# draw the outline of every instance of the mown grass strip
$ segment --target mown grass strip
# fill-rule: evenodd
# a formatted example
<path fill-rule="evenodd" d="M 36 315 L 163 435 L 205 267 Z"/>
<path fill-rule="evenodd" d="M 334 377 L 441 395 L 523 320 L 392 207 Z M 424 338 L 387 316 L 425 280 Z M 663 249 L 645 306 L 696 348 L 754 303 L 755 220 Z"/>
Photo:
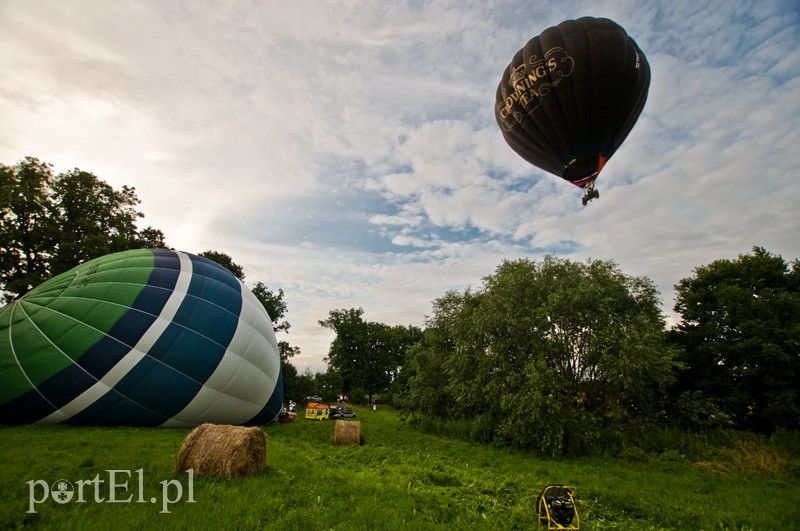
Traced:
<path fill-rule="evenodd" d="M 791 529 L 800 521 L 800 478 L 790 473 L 775 473 L 707 470 L 685 460 L 631 460 L 606 458 L 548 459 L 421 433 L 401 422 L 394 411 L 385 407 L 376 411 L 356 408 L 365 438 L 364 446 L 333 446 L 333 422 L 299 420 L 296 424 L 267 426 L 267 468 L 245 479 L 194 477 L 193 484 L 194 503 L 187 503 L 187 476 L 170 474 L 178 448 L 190 429 L 159 429 L 21 426 L 0 428 L 0 443 L 4 464 L 0 482 L 0 529 L 14 529 L 32 526 L 43 529 L 124 528 L 229 529 L 366 529 L 530 529 L 535 527 L 533 507 L 537 493 L 550 482 L 576 486 L 582 529 Z M 104 502 L 97 502 L 90 483 L 83 503 L 56 504 L 52 499 L 35 505 L 35 512 L 29 512 L 29 481 L 42 480 L 50 484 L 61 478 L 71 481 L 102 479 L 99 491 Z M 131 471 L 126 489 L 118 488 L 116 498 L 133 498 L 126 503 L 108 503 L 108 470 Z M 164 481 L 178 481 L 184 490 L 182 499 L 168 506 L 169 513 L 162 512 Z M 145 501 L 137 504 L 140 474 Z M 754 454 L 752 446 L 739 451 Z"/>

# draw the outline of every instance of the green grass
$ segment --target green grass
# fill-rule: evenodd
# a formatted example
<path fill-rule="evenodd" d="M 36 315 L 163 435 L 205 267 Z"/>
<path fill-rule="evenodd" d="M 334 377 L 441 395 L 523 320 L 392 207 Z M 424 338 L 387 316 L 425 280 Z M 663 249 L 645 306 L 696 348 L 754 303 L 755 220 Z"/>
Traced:
<path fill-rule="evenodd" d="M 177 450 L 190 429 L 83 428 L 60 426 L 0 427 L 2 466 L 0 477 L 0 529 L 34 528 L 51 529 L 255 529 L 306 530 L 535 529 L 534 500 L 540 489 L 553 482 L 575 486 L 582 529 L 755 529 L 793 529 L 800 523 L 800 478 L 790 473 L 743 472 L 700 466 L 677 456 L 661 459 L 547 459 L 420 433 L 399 421 L 395 411 L 383 406 L 376 414 L 366 408 L 356 408 L 366 441 L 362 447 L 331 445 L 334 422 L 298 420 L 297 424 L 268 426 L 267 467 L 262 472 L 243 479 L 193 477 L 193 503 L 187 503 L 188 475 L 171 473 Z M 116 490 L 116 498 L 133 497 L 130 503 L 96 503 L 93 483 L 85 486 L 85 502 L 59 504 L 50 499 L 34 506 L 36 513 L 29 513 L 29 481 L 40 479 L 50 484 L 61 478 L 70 481 L 103 479 L 100 497 L 108 498 L 108 470 L 130 470 L 132 477 L 118 476 L 118 483 L 128 480 L 128 488 Z M 162 482 L 171 481 L 169 494 L 174 500 L 180 482 L 184 497 L 163 512 Z M 144 503 L 139 503 L 138 469 L 142 469 Z"/>

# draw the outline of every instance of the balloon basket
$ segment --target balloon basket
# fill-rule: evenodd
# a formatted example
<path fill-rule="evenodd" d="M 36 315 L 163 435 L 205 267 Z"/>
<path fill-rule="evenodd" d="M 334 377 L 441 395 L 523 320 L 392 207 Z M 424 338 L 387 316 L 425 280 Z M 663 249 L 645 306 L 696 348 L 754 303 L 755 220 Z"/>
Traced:
<path fill-rule="evenodd" d="M 599 191 L 595 188 L 593 183 L 585 188 L 585 192 L 582 198 L 582 206 L 586 206 L 592 199 L 599 198 Z"/>

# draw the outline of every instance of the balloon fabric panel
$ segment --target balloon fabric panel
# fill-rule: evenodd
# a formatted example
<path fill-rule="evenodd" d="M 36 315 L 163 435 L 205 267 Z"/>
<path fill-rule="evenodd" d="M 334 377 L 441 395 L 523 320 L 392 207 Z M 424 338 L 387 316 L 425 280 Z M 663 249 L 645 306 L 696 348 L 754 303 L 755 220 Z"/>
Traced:
<path fill-rule="evenodd" d="M 498 86 L 495 105 L 495 115 L 504 137 L 510 147 L 529 163 L 580 186 L 593 183 L 605 163 L 616 151 L 628 135 L 643 109 L 650 83 L 650 68 L 643 53 L 622 27 L 609 19 L 584 18 L 567 21 L 545 30 L 517 52 L 505 71 Z"/>
<path fill-rule="evenodd" d="M 268 422 L 276 417 L 282 402 L 280 362 L 271 320 L 257 299 L 226 269 L 202 257 L 161 249 L 123 252 L 90 261 L 33 289 L 29 294 L 0 311 L 0 423 L 65 422 L 76 424 L 149 426 L 168 425 L 195 425 L 205 421 L 204 412 L 223 423 Z M 28 307 L 43 324 L 43 328 L 21 313 Z"/>

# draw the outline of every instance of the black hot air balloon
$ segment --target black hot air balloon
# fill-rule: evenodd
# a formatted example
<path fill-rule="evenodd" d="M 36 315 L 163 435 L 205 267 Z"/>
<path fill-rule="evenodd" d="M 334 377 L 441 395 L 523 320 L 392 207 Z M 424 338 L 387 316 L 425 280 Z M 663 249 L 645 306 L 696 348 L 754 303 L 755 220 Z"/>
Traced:
<path fill-rule="evenodd" d="M 644 107 L 651 77 L 649 65 L 643 52 L 622 27 L 609 19 L 585 17 L 563 22 L 533 38 L 516 54 L 504 73 L 496 93 L 495 116 L 510 147 L 528 162 L 585 189 L 583 204 L 598 196 L 594 183 L 605 163 L 616 151 L 630 132 Z"/>

